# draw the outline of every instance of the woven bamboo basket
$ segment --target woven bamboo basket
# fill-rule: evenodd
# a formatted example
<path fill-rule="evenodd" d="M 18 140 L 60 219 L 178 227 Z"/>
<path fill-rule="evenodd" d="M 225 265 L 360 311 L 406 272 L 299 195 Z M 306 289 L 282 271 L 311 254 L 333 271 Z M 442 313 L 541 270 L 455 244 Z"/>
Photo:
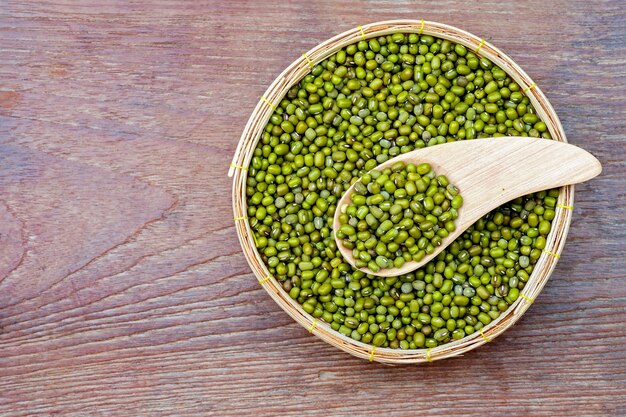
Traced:
<path fill-rule="evenodd" d="M 546 246 L 531 275 L 520 297 L 498 318 L 482 329 L 457 341 L 429 349 L 405 350 L 376 347 L 349 338 L 335 331 L 326 323 L 313 317 L 304 311 L 299 303 L 291 298 L 270 274 L 256 248 L 252 232 L 247 219 L 246 185 L 247 169 L 260 136 L 275 107 L 291 87 L 308 74 L 313 66 L 334 54 L 341 49 L 358 41 L 399 32 L 425 34 L 459 43 L 480 56 L 485 57 L 504 70 L 518 83 L 530 100 L 538 115 L 546 124 L 554 140 L 566 142 L 566 138 L 561 124 L 554 110 L 541 90 L 525 72 L 510 58 L 485 40 L 467 32 L 445 24 L 420 20 L 393 20 L 363 25 L 340 34 L 318 45 L 304 54 L 281 73 L 269 87 L 259 101 L 244 130 L 236 150 L 228 175 L 233 178 L 233 192 L 232 197 L 236 230 L 244 253 L 253 272 L 260 284 L 288 314 L 306 329 L 328 343 L 360 358 L 388 364 L 401 364 L 430 362 L 460 355 L 494 339 L 515 323 L 531 305 L 544 286 L 555 267 L 565 242 L 571 219 L 574 195 L 574 186 L 561 187 L 553 222 Z"/>

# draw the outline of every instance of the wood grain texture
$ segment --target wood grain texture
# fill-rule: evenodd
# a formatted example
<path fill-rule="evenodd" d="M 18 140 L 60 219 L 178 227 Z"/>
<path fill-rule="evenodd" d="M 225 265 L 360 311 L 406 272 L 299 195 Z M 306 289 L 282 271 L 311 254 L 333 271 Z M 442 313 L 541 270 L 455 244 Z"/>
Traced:
<path fill-rule="evenodd" d="M 626 8 L 620 0 L 500 2 L 439 1 L 434 13 L 432 3 L 400 1 L 247 1 L 182 3 L 177 1 L 95 2 L 3 0 L 0 4 L 0 416 L 388 415 L 626 415 L 626 231 L 624 227 L 626 187 Z M 227 166 L 249 114 L 271 80 L 304 51 L 335 34 L 359 24 L 394 18 L 420 18 L 452 24 L 484 37 L 516 60 L 542 87 L 559 115 L 571 142 L 591 151 L 604 164 L 602 176 L 577 187 L 575 216 L 561 261 L 547 286 L 523 319 L 497 340 L 464 356 L 425 366 L 387 367 L 358 360 L 321 342 L 291 320 L 256 283 L 242 254 L 234 232 Z"/>

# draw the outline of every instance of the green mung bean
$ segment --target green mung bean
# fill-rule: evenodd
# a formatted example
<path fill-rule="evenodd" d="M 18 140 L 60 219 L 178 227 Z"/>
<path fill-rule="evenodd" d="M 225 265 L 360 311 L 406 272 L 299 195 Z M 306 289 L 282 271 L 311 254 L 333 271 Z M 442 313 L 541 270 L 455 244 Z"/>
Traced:
<path fill-rule="evenodd" d="M 427 167 L 415 167 L 419 180 L 404 178 L 404 184 L 380 180 L 366 174 L 382 162 L 411 150 L 453 141 L 498 136 L 529 136 L 551 139 L 549 131 L 518 84 L 493 63 L 462 46 L 426 35 L 396 33 L 363 41 L 347 47 L 318 64 L 278 102 L 255 148 L 247 175 L 246 190 L 249 222 L 262 260 L 290 297 L 300 303 L 305 310 L 348 337 L 381 347 L 415 349 L 434 347 L 473 334 L 495 319 L 519 298 L 547 241 L 554 217 L 559 190 L 543 191 L 515 199 L 481 218 L 424 267 L 399 277 L 379 278 L 353 268 L 340 255 L 331 225 L 338 201 L 353 182 L 360 178 L 363 185 L 384 197 L 378 204 L 356 212 L 344 221 L 364 262 L 379 268 L 403 260 L 405 256 L 384 260 L 370 254 L 381 244 L 396 251 L 407 248 L 411 259 L 425 256 L 447 232 L 448 214 L 462 204 L 458 190 L 433 176 L 423 177 Z M 396 221 L 378 237 L 371 233 L 393 216 Z M 426 217 L 424 203 L 435 212 L 435 220 Z"/>
<path fill-rule="evenodd" d="M 336 234 L 344 246 L 352 249 L 357 269 L 371 265 L 373 271 L 391 268 L 398 268 L 408 261 L 416 261 L 424 258 L 424 253 L 417 252 L 411 253 L 412 242 L 407 240 L 409 235 L 426 239 L 424 245 L 435 247 L 442 244 L 442 237 L 455 230 L 454 221 L 462 204 L 462 199 L 456 187 L 450 183 L 444 175 L 437 176 L 427 163 L 416 165 L 399 162 L 382 171 L 372 170 L 367 175 L 367 185 L 357 182 L 353 193 L 350 197 L 351 202 L 345 209 L 345 213 L 340 216 L 341 226 Z M 425 181 L 430 183 L 427 193 L 413 194 L 411 201 L 405 198 L 413 188 L 417 189 L 415 182 Z M 362 221 L 369 211 L 382 212 L 377 222 Z M 455 197 L 445 191 L 450 185 L 455 191 Z M 380 185 L 387 193 L 378 193 Z M 428 236 L 429 231 L 434 231 L 438 235 Z M 357 225 L 359 233 L 350 223 Z M 375 178 L 374 182 L 370 182 L 370 177 Z"/>

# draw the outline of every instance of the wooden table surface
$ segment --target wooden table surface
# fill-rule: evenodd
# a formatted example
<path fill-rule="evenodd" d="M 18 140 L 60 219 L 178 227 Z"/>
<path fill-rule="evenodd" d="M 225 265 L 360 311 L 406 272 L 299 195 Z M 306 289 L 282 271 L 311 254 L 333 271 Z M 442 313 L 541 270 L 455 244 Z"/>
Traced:
<path fill-rule="evenodd" d="M 0 4 L 0 416 L 87 416 L 458 415 L 626 416 L 626 256 L 626 166 L 626 4 L 622 1 L 441 1 L 436 3 L 398 1 L 225 1 L 191 2 L 169 1 L 99 2 L 2 0 Z M 456 25 L 487 39 L 510 55 L 537 81 L 559 114 L 570 141 L 594 153 L 604 165 L 603 175 L 576 188 L 574 219 L 564 253 L 552 277 L 525 317 L 497 340 L 463 356 L 423 366 L 391 367 L 356 359 L 320 341 L 290 319 L 258 285 L 243 256 L 234 229 L 227 167 L 246 121 L 266 87 L 292 61 L 323 40 L 359 24 L 394 18 L 422 18 Z"/>

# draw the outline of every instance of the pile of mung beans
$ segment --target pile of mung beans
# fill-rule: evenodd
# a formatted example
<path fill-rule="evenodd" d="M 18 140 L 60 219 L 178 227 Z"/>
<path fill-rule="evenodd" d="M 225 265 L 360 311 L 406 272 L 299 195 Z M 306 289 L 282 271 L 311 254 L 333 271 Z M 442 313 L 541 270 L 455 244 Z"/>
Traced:
<path fill-rule="evenodd" d="M 400 268 L 408 261 L 420 262 L 426 255 L 431 254 L 456 227 L 454 220 L 458 217 L 458 211 L 462 205 L 463 199 L 455 185 L 450 183 L 445 175 L 437 175 L 428 163 L 410 164 L 400 161 L 381 171 L 376 168 L 363 175 L 354 185 L 353 191 L 350 195 L 350 203 L 340 209 L 339 221 L 341 226 L 335 235 L 344 247 L 351 250 L 355 261 L 354 265 L 359 269 L 365 267 L 376 273 L 382 269 Z"/>
<path fill-rule="evenodd" d="M 526 136 L 550 139 L 545 123 L 540 120 L 520 87 L 501 69 L 458 44 L 426 35 L 398 33 L 352 44 L 312 68 L 311 73 L 290 89 L 268 122 L 256 148 L 249 167 L 246 187 L 249 222 L 261 257 L 285 291 L 309 313 L 349 338 L 377 346 L 404 349 L 430 348 L 456 340 L 476 332 L 494 320 L 518 298 L 544 248 L 554 214 L 558 190 L 543 191 L 514 200 L 485 215 L 424 267 L 403 276 L 379 278 L 354 269 L 342 257 L 334 239 L 332 225 L 337 202 L 353 182 L 389 158 L 412 150 L 458 140 L 506 136 Z"/>

